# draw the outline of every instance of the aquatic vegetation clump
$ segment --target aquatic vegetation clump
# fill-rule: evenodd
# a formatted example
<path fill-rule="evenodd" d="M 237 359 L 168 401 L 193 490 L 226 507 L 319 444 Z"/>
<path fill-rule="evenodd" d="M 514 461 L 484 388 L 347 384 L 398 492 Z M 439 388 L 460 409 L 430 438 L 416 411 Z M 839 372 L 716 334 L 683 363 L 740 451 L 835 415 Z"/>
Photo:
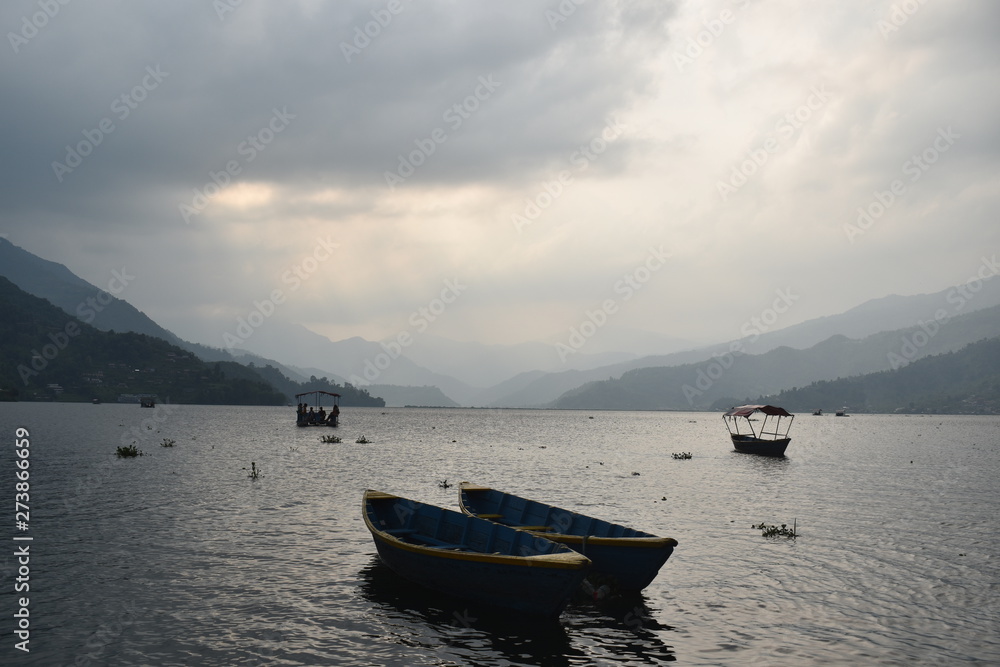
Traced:
<path fill-rule="evenodd" d="M 762 537 L 784 537 L 794 539 L 797 535 L 796 524 L 793 519 L 793 527 L 788 529 L 787 524 L 783 524 L 779 527 L 774 525 L 767 525 L 762 522 L 751 526 L 752 528 L 762 530 Z"/>
<path fill-rule="evenodd" d="M 356 441 L 357 444 L 369 444 L 373 441 L 368 440 L 364 435 L 361 435 Z"/>
<path fill-rule="evenodd" d="M 683 452 L 679 453 L 672 453 L 672 459 L 685 460 L 693 458 L 692 453 L 688 452 Z"/>
<path fill-rule="evenodd" d="M 262 471 L 256 467 L 255 462 L 251 462 L 251 468 L 249 473 L 248 478 L 255 480 L 263 476 Z M 243 470 L 247 470 L 245 467 Z"/>
<path fill-rule="evenodd" d="M 171 439 L 164 438 L 162 442 L 161 441 L 161 446 L 166 448 L 175 446 L 175 440 Z"/>
<path fill-rule="evenodd" d="M 138 449 L 136 444 L 125 446 L 121 446 L 117 447 L 116 454 L 117 458 L 130 458 L 145 455 L 142 451 Z"/>
<path fill-rule="evenodd" d="M 321 436 L 321 442 L 326 443 L 341 443 L 342 439 L 338 436 L 328 435 L 326 436 Z"/>

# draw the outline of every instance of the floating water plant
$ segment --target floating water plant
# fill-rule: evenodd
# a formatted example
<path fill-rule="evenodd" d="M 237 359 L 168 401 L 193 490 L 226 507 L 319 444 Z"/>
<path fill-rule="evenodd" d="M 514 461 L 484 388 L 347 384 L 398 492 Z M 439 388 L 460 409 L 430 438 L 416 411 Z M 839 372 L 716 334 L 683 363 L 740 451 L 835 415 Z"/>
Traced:
<path fill-rule="evenodd" d="M 340 437 L 331 435 L 327 435 L 325 436 L 321 436 L 321 442 L 326 443 L 341 443 L 342 441 Z"/>
<path fill-rule="evenodd" d="M 255 480 L 263 476 L 261 470 L 257 468 L 255 462 L 251 462 L 251 468 L 249 473 L 248 478 Z M 245 467 L 243 470 L 247 470 Z"/>
<path fill-rule="evenodd" d="M 160 445 L 163 447 L 173 447 L 175 444 L 175 440 L 171 439 L 164 438 Z"/>
<path fill-rule="evenodd" d="M 762 537 L 785 537 L 794 539 L 797 535 L 796 526 L 796 520 L 793 519 L 793 527 L 788 528 L 787 524 L 783 524 L 779 527 L 774 525 L 769 526 L 763 523 L 752 525 L 752 528 L 762 530 Z"/>
<path fill-rule="evenodd" d="M 444 480 L 438 483 L 438 486 L 443 489 L 447 489 L 454 485 L 448 483 L 447 479 Z"/>
<path fill-rule="evenodd" d="M 368 444 L 372 442 L 363 435 L 361 435 L 356 441 L 357 444 Z"/>
<path fill-rule="evenodd" d="M 692 453 L 688 452 L 683 452 L 679 453 L 672 453 L 672 459 L 685 460 L 693 458 Z"/>
<path fill-rule="evenodd" d="M 116 456 L 119 458 L 130 458 L 144 455 L 142 451 L 138 450 L 137 445 L 133 444 L 128 446 L 121 446 L 117 447 Z"/>

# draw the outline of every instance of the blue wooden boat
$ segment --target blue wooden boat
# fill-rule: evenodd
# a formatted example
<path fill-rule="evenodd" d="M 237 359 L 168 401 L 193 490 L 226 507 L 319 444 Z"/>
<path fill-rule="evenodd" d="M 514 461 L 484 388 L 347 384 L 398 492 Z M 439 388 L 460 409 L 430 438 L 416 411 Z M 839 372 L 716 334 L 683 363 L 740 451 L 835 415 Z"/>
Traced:
<path fill-rule="evenodd" d="M 364 495 L 363 516 L 382 561 L 401 576 L 431 589 L 471 600 L 531 614 L 554 617 L 559 615 L 590 569 L 590 560 L 563 545 L 518 530 L 442 508 L 417 502 L 379 491 L 367 490 Z"/>
<path fill-rule="evenodd" d="M 788 432 L 795 416 L 780 407 L 768 405 L 745 405 L 733 408 L 723 415 L 735 449 L 739 452 L 775 457 L 783 457 L 790 440 Z M 782 431 L 782 418 L 788 418 Z M 759 421 L 758 415 L 764 415 L 763 421 Z"/>
<path fill-rule="evenodd" d="M 649 585 L 671 554 L 678 541 L 672 538 L 661 537 L 617 524 L 464 481 L 460 486 L 460 507 L 464 513 L 520 529 L 565 545 L 584 555 L 592 561 L 594 571 L 614 578 L 621 589 L 627 591 L 639 591 Z"/>

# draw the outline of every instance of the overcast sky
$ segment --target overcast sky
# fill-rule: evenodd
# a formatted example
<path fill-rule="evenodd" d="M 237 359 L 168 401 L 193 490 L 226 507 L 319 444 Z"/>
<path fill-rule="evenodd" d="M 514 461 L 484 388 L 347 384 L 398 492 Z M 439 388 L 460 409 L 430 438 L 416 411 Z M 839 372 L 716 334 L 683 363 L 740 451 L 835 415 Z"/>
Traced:
<path fill-rule="evenodd" d="M 274 314 L 337 340 L 357 335 L 373 340 L 424 333 L 494 343 L 565 340 L 590 317 L 595 352 L 603 333 L 624 327 L 697 341 L 729 340 L 781 300 L 774 328 L 845 310 L 874 297 L 939 291 L 973 278 L 1000 247 L 1000 4 L 993 2 L 842 1 L 588 2 L 265 2 L 261 0 L 134 2 L 19 0 L 0 4 L 4 43 L 0 50 L 0 235 L 102 287 L 121 269 L 134 278 L 119 295 L 184 338 L 221 347 L 223 332 L 276 295 Z"/>

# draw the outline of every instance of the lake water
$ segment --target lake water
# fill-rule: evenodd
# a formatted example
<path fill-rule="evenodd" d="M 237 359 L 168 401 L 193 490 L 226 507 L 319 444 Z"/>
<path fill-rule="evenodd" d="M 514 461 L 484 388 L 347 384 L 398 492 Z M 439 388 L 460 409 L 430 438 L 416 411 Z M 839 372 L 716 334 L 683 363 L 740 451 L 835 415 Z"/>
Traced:
<path fill-rule="evenodd" d="M 769 459 L 734 453 L 719 414 L 346 408 L 339 429 L 298 429 L 290 408 L 49 404 L 0 404 L 9 545 L 0 560 L 4 606 L 0 661 L 7 664 L 306 665 L 646 665 L 675 661 L 689 665 L 917 664 L 1000 663 L 1000 418 L 972 416 L 798 416 L 786 459 Z M 555 623 L 525 621 L 423 592 L 381 566 L 361 517 L 361 494 L 369 487 L 456 509 L 458 481 L 473 481 L 678 539 L 679 545 L 654 582 L 638 598 L 574 602 Z M 30 530 L 15 530 L 14 441 L 17 426 L 30 431 Z M 20 595 L 29 595 L 30 654 L 15 649 L 14 615 Z M 16 547 L 30 544 L 30 593 L 15 594 Z M 798 538 L 765 538 L 751 525 L 794 522 Z M 116 447 L 136 439 L 145 457 L 116 459 Z M 320 434 L 340 434 L 343 444 L 322 444 Z M 247 478 L 252 461 L 264 476 Z M 692 452 L 691 460 L 674 460 L 674 453 Z M 372 444 L 354 443 L 362 433 Z"/>

